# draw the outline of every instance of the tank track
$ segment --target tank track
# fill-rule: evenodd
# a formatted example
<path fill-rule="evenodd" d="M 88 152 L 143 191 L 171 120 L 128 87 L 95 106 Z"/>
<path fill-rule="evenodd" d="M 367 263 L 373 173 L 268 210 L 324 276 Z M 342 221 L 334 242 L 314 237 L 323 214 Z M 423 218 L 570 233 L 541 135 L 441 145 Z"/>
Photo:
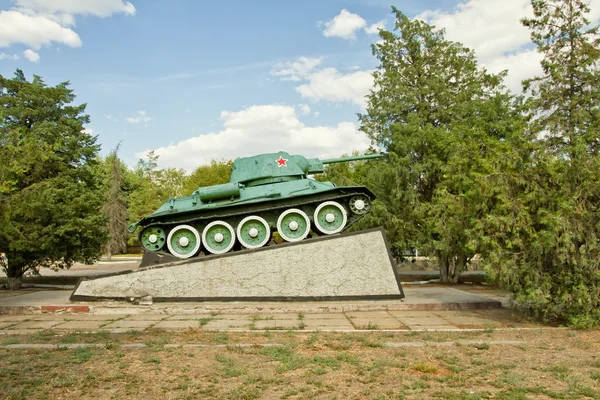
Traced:
<path fill-rule="evenodd" d="M 316 206 L 325 201 L 338 201 L 346 210 L 347 216 L 347 220 L 346 224 L 340 233 L 345 231 L 365 216 L 367 215 L 370 210 L 362 214 L 354 214 L 349 208 L 348 203 L 351 198 L 358 195 L 366 196 L 370 201 L 370 207 L 372 207 L 372 195 L 366 191 L 360 190 L 349 192 L 344 192 L 335 194 L 329 193 L 324 193 L 320 195 L 310 196 L 304 202 L 296 198 L 292 205 L 284 201 L 277 205 L 275 201 L 258 205 L 249 211 L 245 206 L 243 210 L 233 210 L 229 213 L 224 213 L 222 210 L 214 215 L 205 215 L 201 217 L 183 218 L 175 220 L 153 222 L 142 227 L 138 235 L 138 240 L 141 245 L 141 236 L 143 231 L 148 227 L 159 226 L 163 228 L 166 232 L 178 225 L 185 224 L 192 225 L 207 224 L 214 220 L 227 220 L 243 218 L 250 215 L 256 215 L 260 216 L 266 213 L 274 213 L 279 214 L 284 211 L 291 208 L 298 208 Z M 323 236 L 329 236 L 314 229 L 314 222 L 311 214 L 311 234 L 305 240 L 316 237 Z M 142 245 L 144 252 L 154 253 L 160 256 L 169 256 L 174 257 L 169 251 L 165 251 L 166 243 L 161 250 L 155 251 L 146 250 Z M 200 251 L 196 255 L 185 259 L 197 259 L 212 255 L 201 246 Z M 246 249 L 236 240 L 236 244 L 233 249 L 228 252 L 228 254 L 237 252 Z M 261 248 L 276 247 L 278 244 L 272 238 Z M 272 227 L 271 235 L 278 230 Z"/>

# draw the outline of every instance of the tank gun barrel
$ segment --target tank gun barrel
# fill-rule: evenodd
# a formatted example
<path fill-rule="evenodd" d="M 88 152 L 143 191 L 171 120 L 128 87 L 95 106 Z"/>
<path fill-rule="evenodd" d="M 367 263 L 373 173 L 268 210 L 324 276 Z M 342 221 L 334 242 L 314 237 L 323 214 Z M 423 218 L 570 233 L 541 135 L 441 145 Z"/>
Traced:
<path fill-rule="evenodd" d="M 324 172 L 324 165 L 329 164 L 340 163 L 354 161 L 372 159 L 380 158 L 385 157 L 385 154 L 365 154 L 367 155 L 347 157 L 326 159 L 322 160 L 315 158 L 307 160 L 309 164 L 307 173 L 311 174 L 322 173 Z"/>
<path fill-rule="evenodd" d="M 361 160 L 373 159 L 380 158 L 384 157 L 384 154 L 364 154 L 366 155 L 358 156 L 346 157 L 338 158 L 334 158 L 321 160 L 322 164 L 330 164 L 346 162 Z"/>

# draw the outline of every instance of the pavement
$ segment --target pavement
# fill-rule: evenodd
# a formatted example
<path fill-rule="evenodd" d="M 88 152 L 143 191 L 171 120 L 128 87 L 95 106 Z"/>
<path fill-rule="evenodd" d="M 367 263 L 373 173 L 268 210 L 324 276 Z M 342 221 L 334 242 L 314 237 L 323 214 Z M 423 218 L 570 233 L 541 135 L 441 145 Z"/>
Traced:
<path fill-rule="evenodd" d="M 26 289 L 16 292 L 0 291 L 0 335 L 28 334 L 46 330 L 57 332 L 89 332 L 106 331 L 112 333 L 158 329 L 172 331 L 183 331 L 191 329 L 210 331 L 333 331 L 348 332 L 384 330 L 389 331 L 444 331 L 506 329 L 539 329 L 541 325 L 527 321 L 507 307 L 509 293 L 485 286 L 467 285 L 445 286 L 426 286 L 404 287 L 406 298 L 402 300 L 322 301 L 308 302 L 215 302 L 155 303 L 143 305 L 124 302 L 72 302 L 68 300 L 72 291 Z"/>
<path fill-rule="evenodd" d="M 54 270 L 49 268 L 41 268 L 40 272 L 40 276 L 49 278 L 68 277 L 91 277 L 105 275 L 123 271 L 137 269 L 142 258 L 127 257 L 129 258 L 114 258 L 110 261 L 102 260 L 90 265 L 76 263 L 71 268 L 67 269 Z M 0 277 L 4 277 L 6 276 L 4 272 L 0 270 Z M 25 276 L 24 281 L 33 278 L 39 278 Z"/>
<path fill-rule="evenodd" d="M 295 301 L 272 302 L 256 301 L 156 303 L 135 303 L 119 301 L 73 302 L 69 300 L 72 290 L 60 290 L 55 288 L 31 287 L 16 291 L 0 290 L 0 335 L 31 333 L 47 330 L 59 332 L 89 332 L 106 331 L 114 333 L 152 329 L 183 331 L 190 329 L 234 331 L 355 331 L 398 330 L 402 331 L 421 330 L 537 329 L 542 326 L 528 321 L 508 308 L 510 293 L 479 284 L 440 285 L 433 283 L 422 284 L 402 282 L 406 298 L 401 300 Z M 110 262 L 102 260 L 92 265 L 75 264 L 71 269 L 56 271 L 45 269 L 41 271 L 42 277 L 78 279 L 82 277 L 93 277 L 138 268 L 139 259 L 115 258 Z M 436 271 L 401 271 L 407 275 L 412 274 L 423 283 Z M 62 289 L 72 289 L 70 285 L 63 285 Z"/>
<path fill-rule="evenodd" d="M 296 313 L 212 314 L 198 314 L 194 313 L 178 314 L 132 314 L 56 313 L 25 315 L 0 315 L 0 335 L 29 334 L 44 330 L 51 330 L 55 332 L 89 332 L 106 331 L 112 333 L 119 333 L 157 329 L 172 331 L 183 331 L 191 329 L 199 329 L 205 331 L 325 331 L 348 332 L 384 330 L 389 331 L 448 331 L 504 329 L 539 329 L 540 326 L 517 318 L 507 309 L 439 311 L 364 311 L 333 313 Z"/>

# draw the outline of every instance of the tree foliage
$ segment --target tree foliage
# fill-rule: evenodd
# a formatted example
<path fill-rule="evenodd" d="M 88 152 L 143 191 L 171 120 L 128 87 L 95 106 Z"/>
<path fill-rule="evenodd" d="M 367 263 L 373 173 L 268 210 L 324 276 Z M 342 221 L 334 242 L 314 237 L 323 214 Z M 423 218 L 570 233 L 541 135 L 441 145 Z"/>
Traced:
<path fill-rule="evenodd" d="M 530 28 L 532 39 L 543 56 L 543 75 L 524 81 L 524 88 L 530 96 L 525 104 L 530 121 L 529 136 L 513 144 L 513 157 L 507 158 L 497 179 L 488 180 L 489 187 L 504 188 L 496 191 L 497 205 L 483 222 L 485 229 L 485 264 L 490 276 L 496 281 L 513 291 L 518 304 L 535 315 L 554 320 L 565 320 L 580 326 L 596 325 L 600 319 L 600 156 L 598 152 L 600 111 L 599 60 L 597 26 L 590 27 L 587 18 L 588 8 L 581 0 L 533 0 L 534 18 L 523 20 L 523 24 Z"/>
<path fill-rule="evenodd" d="M 18 288 L 23 274 L 27 271 L 36 271 L 41 267 L 65 268 L 77 261 L 90 262 L 98 257 L 105 238 L 103 230 L 104 222 L 100 209 L 102 202 L 100 186 L 91 168 L 98 151 L 95 138 L 84 131 L 83 125 L 89 122 L 89 117 L 85 113 L 85 105 L 72 105 L 75 95 L 65 82 L 49 88 L 39 76 L 34 76 L 30 83 L 18 69 L 13 80 L 0 76 L 0 253 L 6 254 L 2 261 L 2 267 L 8 276 L 11 288 Z"/>
<path fill-rule="evenodd" d="M 189 176 L 183 169 L 169 168 L 159 168 L 158 163 L 159 156 L 152 151 L 147 154 L 147 159 L 141 159 L 133 170 L 128 172 L 126 180 L 130 189 L 128 199 L 129 223 L 135 222 L 155 211 L 170 198 L 176 198 L 190 195 L 195 190 L 199 187 L 229 182 L 233 161 L 218 161 L 214 160 L 209 164 L 199 166 Z M 137 244 L 137 236 L 129 235 L 128 244 Z"/>
<path fill-rule="evenodd" d="M 359 116 L 361 128 L 370 138 L 374 144 L 389 154 L 388 162 L 381 164 L 371 175 L 370 182 L 381 202 L 373 211 L 371 220 L 383 223 L 393 244 L 401 248 L 415 247 L 438 258 L 442 281 L 456 282 L 460 273 L 477 251 L 471 235 L 475 228 L 475 221 L 483 215 L 489 206 L 474 184 L 480 177 L 494 172 L 494 161 L 502 140 L 516 132 L 520 125 L 520 118 L 512 104 L 512 99 L 502 86 L 503 74 L 491 74 L 479 67 L 472 51 L 457 43 L 447 40 L 444 32 L 418 20 L 412 20 L 393 7 L 396 19 L 394 32 L 380 30 L 382 42 L 373 46 L 373 53 L 381 63 L 374 74 L 375 88 L 368 97 L 368 106 L 365 114 Z"/>
<path fill-rule="evenodd" d="M 183 170 L 171 168 L 162 169 L 158 167 L 158 156 L 152 151 L 147 154 L 147 161 L 141 158 L 129 177 L 133 189 L 129 195 L 129 221 L 134 222 L 153 212 L 157 209 L 170 198 L 179 197 L 183 195 L 183 187 L 185 179 L 185 174 Z"/>
<path fill-rule="evenodd" d="M 128 220 L 127 200 L 124 188 L 125 184 L 125 168 L 117 155 L 119 146 L 105 158 L 104 165 L 106 170 L 104 183 L 105 191 L 105 199 L 103 207 L 103 211 L 107 221 L 106 226 L 108 236 L 108 240 L 104 247 L 104 251 L 110 261 L 112 254 L 118 254 L 126 250 L 127 240 L 128 234 L 127 230 Z"/>
<path fill-rule="evenodd" d="M 229 160 L 212 160 L 209 164 L 203 165 L 198 167 L 187 177 L 183 186 L 183 191 L 188 195 L 200 187 L 216 185 L 229 182 L 233 165 L 233 161 Z"/>

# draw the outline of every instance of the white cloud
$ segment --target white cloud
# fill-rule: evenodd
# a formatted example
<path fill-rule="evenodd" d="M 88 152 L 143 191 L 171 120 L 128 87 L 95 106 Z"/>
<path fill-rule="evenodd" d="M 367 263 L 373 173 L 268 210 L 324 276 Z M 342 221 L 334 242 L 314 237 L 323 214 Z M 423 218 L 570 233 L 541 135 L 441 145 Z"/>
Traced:
<path fill-rule="evenodd" d="M 501 56 L 484 64 L 488 70 L 492 72 L 499 72 L 507 69 L 510 72 L 504 81 L 505 86 L 515 93 L 521 93 L 522 88 L 521 84 L 522 80 L 530 78 L 543 73 L 540 64 L 543 56 L 534 49 L 526 50 L 513 54 Z"/>
<path fill-rule="evenodd" d="M 0 53 L 0 60 L 18 60 L 19 58 L 19 56 L 15 54 L 8 54 L 1 52 Z"/>
<path fill-rule="evenodd" d="M 110 114 L 105 114 L 104 117 L 109 120 L 116 122 L 118 121 L 118 119 L 112 115 Z"/>
<path fill-rule="evenodd" d="M 53 42 L 60 43 L 72 47 L 77 47 L 81 46 L 81 41 L 78 35 L 72 29 L 63 27 L 57 22 L 52 20 L 45 16 L 32 16 L 16 11 L 0 11 L 0 47 L 6 47 L 19 43 L 27 45 L 35 50 L 39 50 L 42 45 L 47 45 Z"/>
<path fill-rule="evenodd" d="M 154 119 L 151 117 L 146 116 L 146 111 L 144 110 L 139 110 L 138 112 L 138 116 L 133 117 L 129 117 L 125 120 L 129 123 L 138 125 L 140 124 L 144 124 L 144 126 L 148 126 L 148 124 L 146 124 Z"/>
<path fill-rule="evenodd" d="M 447 39 L 460 42 L 473 50 L 481 63 L 491 72 L 497 73 L 506 68 L 510 69 L 506 82 L 507 87 L 516 92 L 521 93 L 520 80 L 541 73 L 539 62 L 541 58 L 532 48 L 529 30 L 520 23 L 520 18 L 533 16 L 530 0 L 508 0 L 502 1 L 476 0 L 470 0 L 456 6 L 454 10 L 446 12 L 438 10 L 428 10 L 415 17 L 441 28 L 445 28 Z M 588 17 L 593 21 L 600 17 L 600 0 L 590 0 L 592 14 Z"/>
<path fill-rule="evenodd" d="M 83 44 L 78 34 L 72 28 L 75 24 L 75 15 L 93 15 L 99 17 L 107 17 L 116 13 L 135 14 L 135 8 L 131 3 L 120 0 L 15 0 L 16 7 L 10 10 L 0 10 L 0 47 L 8 47 L 15 44 L 23 44 L 38 52 L 42 46 L 56 43 L 72 47 L 79 47 Z M 37 57 L 30 53 L 29 59 Z"/>
<path fill-rule="evenodd" d="M 85 128 L 84 127 L 83 132 L 90 135 L 94 135 L 95 131 L 91 128 Z"/>
<path fill-rule="evenodd" d="M 313 114 L 313 115 L 316 119 L 320 114 L 320 113 L 319 111 L 315 111 Z"/>
<path fill-rule="evenodd" d="M 38 62 L 40 58 L 39 54 L 34 51 L 30 49 L 28 49 L 23 52 L 23 53 L 26 58 L 30 61 L 36 63 Z"/>
<path fill-rule="evenodd" d="M 381 21 L 375 23 L 368 27 L 365 27 L 364 29 L 366 33 L 371 34 L 378 34 L 380 29 L 385 29 L 385 20 L 381 20 Z"/>
<path fill-rule="evenodd" d="M 236 112 L 222 111 L 223 128 L 217 132 L 213 132 L 190 138 L 175 144 L 155 150 L 161 165 L 184 168 L 190 170 L 213 159 L 233 159 L 237 157 L 248 156 L 269 152 L 286 151 L 292 154 L 298 154 L 309 157 L 333 157 L 356 150 L 363 151 L 369 147 L 369 140 L 363 133 L 359 132 L 354 122 L 342 122 L 334 126 L 320 126 L 308 127 L 298 117 L 295 107 L 283 105 L 255 105 Z M 144 157 L 147 152 L 137 153 L 137 157 Z"/>
<path fill-rule="evenodd" d="M 86 15 L 92 15 L 100 17 L 108 17 L 116 13 L 122 13 L 130 15 L 135 15 L 136 10 L 132 3 L 119 0 L 16 0 L 17 7 L 29 10 L 33 10 L 42 14 L 61 15 L 73 15 L 77 14 Z"/>
<path fill-rule="evenodd" d="M 366 22 L 360 15 L 352 13 L 343 8 L 340 13 L 331 20 L 325 23 L 325 29 L 323 33 L 325 37 L 339 37 L 348 40 L 356 39 L 356 31 L 366 26 Z"/>
<path fill-rule="evenodd" d="M 280 76 L 282 80 L 302 82 L 295 90 L 302 96 L 316 102 L 323 100 L 336 103 L 347 102 L 356 104 L 364 108 L 366 104 L 366 96 L 373 85 L 372 71 L 355 70 L 355 68 L 350 68 L 353 72 L 343 73 L 334 68 L 318 68 L 323 60 L 316 58 L 300 57 L 296 60 L 277 64 L 271 70 L 271 75 Z M 308 110 L 305 114 L 311 113 Z"/>
<path fill-rule="evenodd" d="M 373 86 L 374 80 L 373 81 L 372 71 L 358 71 L 346 74 L 341 73 L 334 68 L 325 68 L 310 75 L 307 83 L 301 85 L 295 89 L 303 96 L 317 102 L 322 100 L 336 102 L 350 102 L 366 108 L 366 99 L 365 97 Z"/>
<path fill-rule="evenodd" d="M 286 81 L 299 81 L 308 76 L 314 68 L 321 64 L 322 60 L 321 58 L 300 57 L 295 61 L 285 62 L 274 65 L 270 73 L 270 75 L 282 77 L 279 79 Z"/>
<path fill-rule="evenodd" d="M 299 111 L 301 115 L 306 115 L 310 114 L 311 110 L 309 106 L 306 104 L 300 104 L 298 107 Z"/>

